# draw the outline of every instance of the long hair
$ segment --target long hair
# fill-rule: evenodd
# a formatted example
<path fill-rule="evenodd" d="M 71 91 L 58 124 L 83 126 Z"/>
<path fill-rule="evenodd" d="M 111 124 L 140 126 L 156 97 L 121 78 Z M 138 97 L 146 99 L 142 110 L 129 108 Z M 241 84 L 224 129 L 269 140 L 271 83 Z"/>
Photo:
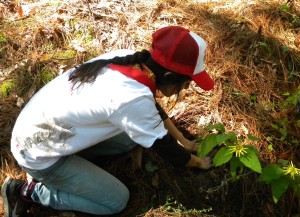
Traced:
<path fill-rule="evenodd" d="M 146 61 L 147 58 L 149 58 L 150 54 L 147 50 L 143 50 L 140 52 L 135 52 L 134 54 L 121 57 L 117 56 L 111 59 L 102 59 L 91 62 L 84 63 L 80 65 L 70 74 L 69 79 L 73 84 L 75 86 L 78 82 L 79 84 L 86 83 L 93 83 L 97 77 L 101 69 L 106 66 L 110 64 L 127 65 L 131 65 L 140 64 Z"/>
<path fill-rule="evenodd" d="M 77 87 L 84 83 L 93 83 L 97 77 L 101 69 L 106 66 L 110 64 L 126 65 L 145 64 L 156 76 L 156 83 L 158 90 L 161 85 L 175 84 L 178 85 L 178 94 L 180 90 L 182 85 L 185 81 L 192 80 L 187 76 L 172 72 L 166 76 L 166 73 L 171 71 L 156 63 L 151 57 L 151 53 L 147 50 L 143 50 L 132 54 L 121 57 L 117 56 L 111 59 L 102 59 L 91 62 L 84 63 L 80 65 L 70 74 L 69 79 L 73 84 L 73 87 Z"/>

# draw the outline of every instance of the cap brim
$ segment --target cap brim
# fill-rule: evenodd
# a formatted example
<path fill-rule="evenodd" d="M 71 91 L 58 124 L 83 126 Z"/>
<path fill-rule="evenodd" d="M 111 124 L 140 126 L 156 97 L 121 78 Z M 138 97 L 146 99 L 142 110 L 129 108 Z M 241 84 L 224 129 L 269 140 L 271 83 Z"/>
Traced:
<path fill-rule="evenodd" d="M 214 85 L 214 82 L 207 72 L 205 70 L 197 74 L 192 76 L 192 79 L 198 86 L 204 90 L 208 91 L 209 90 L 213 89 Z"/>

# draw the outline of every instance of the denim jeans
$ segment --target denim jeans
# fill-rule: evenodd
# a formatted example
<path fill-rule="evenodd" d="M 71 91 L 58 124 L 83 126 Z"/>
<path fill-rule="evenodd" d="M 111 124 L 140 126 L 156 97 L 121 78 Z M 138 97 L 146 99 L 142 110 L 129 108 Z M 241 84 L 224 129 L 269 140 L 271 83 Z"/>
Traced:
<path fill-rule="evenodd" d="M 92 214 L 102 215 L 118 213 L 125 208 L 129 199 L 129 191 L 126 186 L 115 177 L 86 159 L 104 155 L 112 155 L 126 152 L 134 148 L 137 145 L 125 134 L 119 134 L 119 135 L 100 143 L 77 154 L 64 157 L 50 167 L 43 170 L 35 170 L 24 168 L 37 182 L 35 186 L 31 198 L 36 202 L 45 206 L 49 206 L 58 210 L 68 210 L 79 211 Z"/>

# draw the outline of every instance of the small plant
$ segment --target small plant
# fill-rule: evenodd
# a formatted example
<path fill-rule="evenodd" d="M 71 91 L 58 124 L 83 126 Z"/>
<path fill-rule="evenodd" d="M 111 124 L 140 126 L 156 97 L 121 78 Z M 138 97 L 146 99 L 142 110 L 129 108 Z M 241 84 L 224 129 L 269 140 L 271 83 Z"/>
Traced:
<path fill-rule="evenodd" d="M 201 214 L 207 213 L 213 210 L 211 209 L 213 208 L 208 208 L 206 209 L 204 208 L 200 210 L 194 209 L 189 209 L 185 207 L 180 203 L 173 198 L 174 197 L 167 196 L 166 201 L 166 202 L 163 207 L 166 212 L 175 214 L 179 216 L 185 215 L 192 216 L 198 216 L 199 214 L 202 216 Z"/>
<path fill-rule="evenodd" d="M 291 22 L 293 27 L 296 28 L 300 26 L 300 20 L 299 16 L 298 16 L 295 14 L 293 14 L 292 17 L 292 21 Z"/>
<path fill-rule="evenodd" d="M 40 78 L 42 83 L 45 84 L 49 83 L 49 82 L 55 78 L 55 75 L 53 74 L 51 69 L 47 67 L 44 67 L 41 72 Z"/>
<path fill-rule="evenodd" d="M 275 124 L 271 124 L 271 127 L 278 131 L 281 135 L 281 138 L 280 139 L 284 141 L 285 140 L 286 140 L 288 133 L 287 127 L 288 121 L 287 117 L 282 119 L 276 120 L 277 123 Z"/>
<path fill-rule="evenodd" d="M 213 166 L 220 166 L 226 163 L 230 163 L 230 170 L 231 174 L 234 179 L 238 179 L 244 168 L 247 167 L 256 172 L 260 174 L 262 170 L 260 162 L 258 158 L 258 153 L 256 149 L 253 145 L 249 144 L 252 141 L 259 141 L 260 139 L 248 134 L 246 139 L 238 139 L 234 132 L 226 132 L 223 124 L 215 124 L 208 127 L 208 130 L 214 130 L 218 132 L 216 133 L 207 135 L 201 142 L 197 154 L 202 157 L 206 155 L 212 151 L 217 145 L 222 147 L 218 150 L 213 159 Z"/>
<path fill-rule="evenodd" d="M 300 169 L 296 168 L 293 163 L 294 162 L 288 162 L 284 160 L 279 160 L 279 164 L 271 164 L 267 166 L 263 169 L 261 174 L 259 178 L 259 181 L 271 185 L 271 189 L 274 202 L 277 203 L 280 198 L 284 192 L 285 193 L 288 189 L 288 188 L 292 188 L 297 196 L 300 197 Z"/>
<path fill-rule="evenodd" d="M 293 106 L 297 106 L 300 102 L 300 85 L 293 94 L 292 94 L 288 92 L 284 93 L 283 96 L 286 97 L 285 101 L 281 104 L 279 105 L 282 109 L 287 108 Z"/>
<path fill-rule="evenodd" d="M 201 142 L 198 151 L 198 156 L 203 157 L 213 150 L 217 146 L 222 146 L 215 155 L 213 159 L 213 166 L 220 166 L 226 163 L 230 163 L 230 171 L 234 180 L 237 180 L 243 171 L 244 167 L 250 168 L 251 170 L 260 174 L 258 181 L 271 185 L 271 189 L 274 202 L 277 203 L 280 197 L 291 187 L 294 191 L 296 196 L 300 197 L 300 169 L 296 167 L 293 163 L 285 160 L 279 160 L 278 164 L 270 164 L 262 169 L 258 156 L 258 152 L 254 146 L 248 143 L 252 141 L 259 141 L 260 139 L 249 134 L 247 135 L 247 139 L 238 139 L 234 132 L 225 132 L 225 128 L 223 124 L 215 124 L 208 127 L 208 130 L 213 130 L 217 133 L 207 135 Z"/>
<path fill-rule="evenodd" d="M 258 47 L 267 51 L 270 53 L 272 50 L 269 44 L 265 42 L 258 42 Z"/>
<path fill-rule="evenodd" d="M 12 81 L 14 80 L 8 80 L 4 82 L 3 82 L 0 87 L 0 91 L 2 96 L 7 97 L 15 86 L 14 82 Z"/>
<path fill-rule="evenodd" d="M 291 6 L 287 4 L 282 4 L 284 5 L 281 5 L 280 9 L 282 13 L 282 15 L 290 20 L 292 27 L 297 28 L 300 26 L 300 19 L 298 15 L 294 13 L 293 12 L 292 8 Z"/>
<path fill-rule="evenodd" d="M 288 12 L 292 9 L 291 8 L 288 4 L 283 4 L 283 6 L 282 4 L 280 8 L 282 12 Z"/>
<path fill-rule="evenodd" d="M 281 95 L 285 96 L 285 100 L 284 101 L 277 104 L 278 108 L 283 110 L 287 110 L 294 109 L 296 114 L 294 119 L 293 120 L 293 116 L 290 116 L 275 120 L 273 124 L 270 126 L 281 134 L 281 138 L 279 138 L 283 141 L 286 141 L 289 136 L 289 134 L 288 127 L 293 123 L 297 126 L 299 127 L 300 125 L 300 85 L 295 91 L 294 93 L 287 92 Z M 294 143 L 298 143 L 295 139 L 291 142 Z"/>

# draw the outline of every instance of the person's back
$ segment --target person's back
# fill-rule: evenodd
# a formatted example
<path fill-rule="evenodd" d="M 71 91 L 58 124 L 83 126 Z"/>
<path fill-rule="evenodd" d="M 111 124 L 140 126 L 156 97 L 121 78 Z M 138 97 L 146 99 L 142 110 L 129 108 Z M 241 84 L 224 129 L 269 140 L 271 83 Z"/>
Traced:
<path fill-rule="evenodd" d="M 130 120 L 133 124 L 135 119 L 141 122 L 143 117 L 138 116 L 138 112 L 134 112 L 136 108 L 146 114 L 157 114 L 151 105 L 155 102 L 152 92 L 145 86 L 133 79 L 113 70 L 104 67 L 99 74 L 97 79 L 92 83 L 86 83 L 78 87 L 73 87 L 73 85 L 69 80 L 69 76 L 73 69 L 70 70 L 59 76 L 41 89 L 29 102 L 20 114 L 16 122 L 12 135 L 12 150 L 19 163 L 23 166 L 34 169 L 44 169 L 50 166 L 54 163 L 62 156 L 73 154 L 120 133 L 125 129 L 121 128 Z M 136 139 L 135 143 L 140 143 L 146 146 L 150 145 L 145 135 L 143 138 Z M 128 128 L 127 131 L 137 138 L 134 127 Z M 120 49 L 119 53 L 113 53 L 121 56 L 129 53 Z M 140 130 L 146 130 L 148 125 L 140 126 Z M 21 152 L 27 157 L 20 156 Z M 157 131 L 158 136 L 162 134 Z M 19 148 L 23 148 L 22 152 Z"/>

